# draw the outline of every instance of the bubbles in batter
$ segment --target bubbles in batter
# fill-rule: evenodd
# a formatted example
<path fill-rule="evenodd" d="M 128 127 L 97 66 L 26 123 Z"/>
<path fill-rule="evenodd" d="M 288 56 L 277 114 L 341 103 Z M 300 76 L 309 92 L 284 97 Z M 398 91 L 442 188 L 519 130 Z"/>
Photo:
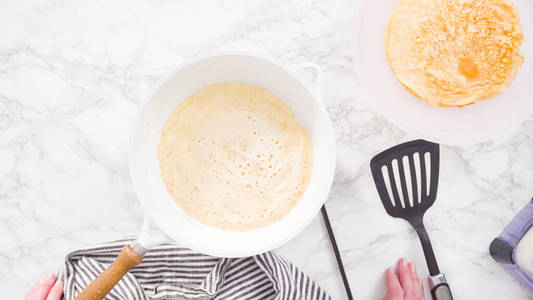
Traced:
<path fill-rule="evenodd" d="M 170 114 L 163 127 L 158 153 L 163 180 L 169 193 L 185 212 L 207 225 L 229 230 L 239 230 L 243 231 L 266 226 L 285 216 L 303 195 L 311 176 L 313 157 L 312 143 L 308 133 L 298 122 L 289 107 L 276 96 L 264 88 L 245 82 L 224 82 L 207 86 L 191 94 Z"/>

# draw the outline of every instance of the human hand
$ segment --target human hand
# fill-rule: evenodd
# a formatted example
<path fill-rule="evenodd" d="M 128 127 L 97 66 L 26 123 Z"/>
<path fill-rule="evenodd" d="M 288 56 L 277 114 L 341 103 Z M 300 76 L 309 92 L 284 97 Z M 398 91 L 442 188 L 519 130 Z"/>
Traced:
<path fill-rule="evenodd" d="M 63 284 L 62 280 L 57 280 L 55 274 L 49 273 L 42 278 L 37 284 L 30 289 L 25 298 L 25 300 L 60 300 L 63 293 Z"/>
<path fill-rule="evenodd" d="M 392 268 L 388 268 L 386 271 L 386 278 L 388 290 L 387 294 L 384 300 L 424 300 L 424 294 L 422 282 L 417 275 L 415 265 L 412 263 L 408 263 L 407 258 L 403 258 L 398 261 L 398 276 Z"/>

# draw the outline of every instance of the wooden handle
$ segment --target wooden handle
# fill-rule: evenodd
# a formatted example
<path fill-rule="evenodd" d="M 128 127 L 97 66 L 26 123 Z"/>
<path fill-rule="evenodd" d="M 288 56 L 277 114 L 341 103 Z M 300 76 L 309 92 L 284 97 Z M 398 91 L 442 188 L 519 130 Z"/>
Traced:
<path fill-rule="evenodd" d="M 76 300 L 99 300 L 103 299 L 128 271 L 142 262 L 142 256 L 138 255 L 129 245 L 125 245 L 122 249 L 119 255 L 109 267 L 103 272 L 86 288 L 74 299 Z"/>

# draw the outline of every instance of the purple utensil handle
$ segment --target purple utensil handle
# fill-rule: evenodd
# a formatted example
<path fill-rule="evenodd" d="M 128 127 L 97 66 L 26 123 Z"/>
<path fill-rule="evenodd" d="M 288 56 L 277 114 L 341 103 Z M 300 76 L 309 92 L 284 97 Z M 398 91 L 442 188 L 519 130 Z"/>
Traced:
<path fill-rule="evenodd" d="M 533 225 L 533 201 L 532 199 L 518 214 L 505 228 L 500 237 L 502 239 L 508 243 L 514 248 L 516 247 L 521 239 L 528 231 Z"/>
<path fill-rule="evenodd" d="M 506 271 L 514 277 L 524 286 L 533 292 L 533 278 L 524 271 L 515 263 L 514 256 L 514 250 L 522 238 L 533 226 L 533 199 L 517 214 L 505 228 L 499 237 L 493 241 L 490 247 L 490 251 L 493 258 L 502 264 Z"/>

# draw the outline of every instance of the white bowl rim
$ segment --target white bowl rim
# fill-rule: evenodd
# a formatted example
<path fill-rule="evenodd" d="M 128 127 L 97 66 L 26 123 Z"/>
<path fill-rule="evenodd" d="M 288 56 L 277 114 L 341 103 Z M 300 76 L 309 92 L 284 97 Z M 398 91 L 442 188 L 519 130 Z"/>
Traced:
<path fill-rule="evenodd" d="M 174 68 L 165 76 L 162 77 L 154 87 L 148 98 L 149 100 L 141 105 L 135 118 L 130 134 L 129 141 L 130 147 L 128 164 L 130 180 L 137 195 L 138 200 L 141 204 L 145 216 L 159 228 L 164 232 L 164 226 L 161 226 L 159 219 L 153 215 L 153 211 L 147 207 L 148 203 L 139 195 L 137 186 L 134 178 L 133 153 L 131 150 L 134 144 L 134 135 L 140 125 L 140 121 L 142 114 L 151 102 L 154 96 L 161 88 L 173 75 L 191 65 L 212 58 L 222 56 L 243 56 L 261 60 L 274 65 L 293 77 L 295 81 L 304 87 L 321 114 L 325 117 L 326 122 L 324 122 L 327 127 L 329 148 L 331 156 L 328 158 L 329 162 L 329 170 L 323 170 L 328 172 L 327 181 L 327 193 L 314 214 L 306 215 L 304 221 L 300 222 L 299 228 L 289 228 L 293 233 L 276 242 L 259 248 L 247 249 L 237 249 L 230 253 L 216 249 L 207 249 L 189 245 L 182 245 L 204 254 L 221 257 L 242 257 L 254 255 L 266 252 L 276 248 L 286 243 L 304 230 L 318 213 L 321 207 L 327 200 L 334 179 L 336 164 L 336 145 L 333 127 L 324 103 L 321 99 L 322 95 L 318 95 L 315 89 L 311 88 L 309 83 L 303 80 L 292 70 L 288 68 L 283 64 L 263 55 L 240 51 L 218 51 L 205 54 L 199 55 L 185 61 Z M 169 235 L 166 235 L 172 240 Z"/>

